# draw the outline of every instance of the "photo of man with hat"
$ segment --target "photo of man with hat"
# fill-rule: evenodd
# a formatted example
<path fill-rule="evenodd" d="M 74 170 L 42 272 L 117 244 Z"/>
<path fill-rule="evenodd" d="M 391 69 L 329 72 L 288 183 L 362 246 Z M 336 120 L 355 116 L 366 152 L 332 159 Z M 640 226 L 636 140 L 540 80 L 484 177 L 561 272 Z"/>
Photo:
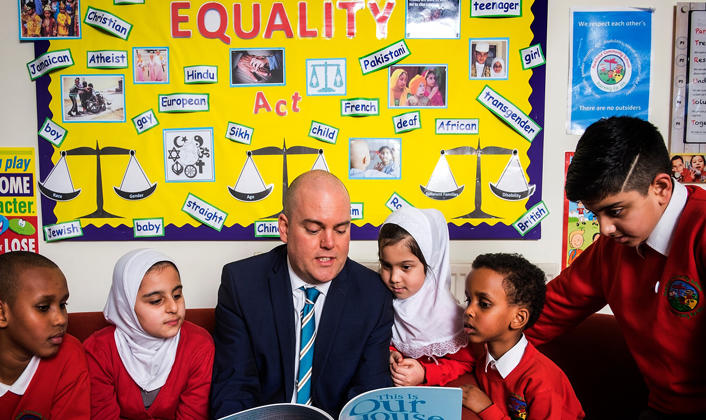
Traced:
<path fill-rule="evenodd" d="M 473 43 L 473 61 L 471 65 L 471 78 L 480 77 L 490 77 L 491 75 L 490 63 L 492 62 L 493 57 L 489 57 L 490 45 L 486 42 Z"/>

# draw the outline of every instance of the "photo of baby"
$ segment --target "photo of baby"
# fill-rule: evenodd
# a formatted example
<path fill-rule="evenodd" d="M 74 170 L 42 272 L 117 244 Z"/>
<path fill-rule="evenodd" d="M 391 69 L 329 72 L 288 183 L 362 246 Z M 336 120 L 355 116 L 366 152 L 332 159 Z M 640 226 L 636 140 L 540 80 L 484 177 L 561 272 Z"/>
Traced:
<path fill-rule="evenodd" d="M 253 49 L 249 50 L 237 49 L 231 49 L 231 86 L 248 86 L 265 84 L 272 85 L 284 85 L 285 70 L 284 67 L 284 49 Z"/>
<path fill-rule="evenodd" d="M 349 173 L 349 179 L 399 179 L 401 176 L 401 164 L 400 166 L 401 152 L 400 148 L 401 142 L 399 138 L 351 138 L 349 145 L 349 156 L 350 160 Z"/>

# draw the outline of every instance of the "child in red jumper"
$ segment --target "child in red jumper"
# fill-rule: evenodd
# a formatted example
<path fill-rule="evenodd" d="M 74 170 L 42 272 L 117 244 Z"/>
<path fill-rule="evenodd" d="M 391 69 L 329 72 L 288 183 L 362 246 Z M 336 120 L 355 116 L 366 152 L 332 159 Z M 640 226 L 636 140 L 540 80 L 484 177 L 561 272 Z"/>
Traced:
<path fill-rule="evenodd" d="M 513 254 L 485 254 L 477 257 L 474 261 L 466 282 L 466 295 L 468 304 L 465 314 L 464 330 L 473 346 L 483 344 L 485 348 L 474 352 L 476 359 L 474 373 L 478 386 L 466 384 L 463 388 L 463 404 L 484 419 L 584 419 L 584 412 L 564 372 L 526 340 L 522 331 L 533 324 L 539 316 L 544 302 L 545 292 L 544 273 L 519 255 Z"/>
<path fill-rule="evenodd" d="M 84 351 L 76 338 L 65 333 L 67 326 L 66 302 L 69 295 L 65 278 L 60 269 L 50 260 L 38 254 L 21 251 L 0 254 L 0 419 L 89 419 L 90 413 L 89 388 L 90 384 Z"/>
<path fill-rule="evenodd" d="M 471 356 L 466 347 L 467 340 L 462 327 L 463 310 L 452 297 L 450 290 L 449 236 L 445 218 L 437 209 L 419 209 L 410 207 L 397 210 L 388 216 L 381 228 L 378 240 L 381 278 L 393 294 L 394 319 L 390 363 L 392 379 L 396 386 L 433 385 L 444 385 L 472 369 Z"/>
<path fill-rule="evenodd" d="M 119 259 L 114 269 L 112 285 L 104 312 L 106 319 L 114 324 L 92 334 L 84 343 L 88 357 L 88 364 L 91 377 L 91 416 L 95 419 L 206 419 L 208 414 L 208 402 L 214 353 L 213 339 L 203 328 L 184 320 L 185 308 L 180 277 L 174 262 L 165 255 L 150 249 L 140 249 L 129 252 Z"/>
<path fill-rule="evenodd" d="M 706 271 L 706 191 L 696 186 L 684 186 L 671 178 L 670 158 L 661 135 L 650 122 L 628 117 L 615 117 L 601 120 L 589 126 L 579 141 L 566 178 L 566 197 L 573 201 L 581 200 L 596 216 L 600 225 L 601 236 L 555 279 L 548 284 L 546 305 L 536 325 L 526 333 L 535 346 L 548 341 L 574 326 L 607 303 L 615 315 L 630 350 L 644 378 L 649 391 L 648 407 L 639 418 L 706 418 L 706 317 L 703 275 Z"/>

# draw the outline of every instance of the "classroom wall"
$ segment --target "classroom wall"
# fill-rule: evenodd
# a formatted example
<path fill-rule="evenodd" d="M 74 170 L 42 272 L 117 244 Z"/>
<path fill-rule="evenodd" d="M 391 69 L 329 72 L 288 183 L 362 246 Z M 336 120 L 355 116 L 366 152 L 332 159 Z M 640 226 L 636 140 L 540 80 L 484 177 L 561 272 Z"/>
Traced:
<path fill-rule="evenodd" d="M 592 7 L 616 8 L 617 2 L 605 0 L 549 0 L 546 57 L 547 61 L 546 102 L 544 129 L 545 141 L 542 198 L 551 212 L 542 224 L 542 238 L 538 240 L 515 241 L 499 240 L 453 241 L 451 249 L 451 262 L 469 265 L 476 255 L 487 252 L 517 252 L 553 271 L 560 267 L 562 232 L 564 165 L 564 153 L 575 148 L 578 136 L 566 135 L 569 62 L 569 12 L 571 7 Z M 216 303 L 221 270 L 225 263 L 266 251 L 277 245 L 280 241 L 238 242 L 216 241 L 202 242 L 139 242 L 71 242 L 45 243 L 40 236 L 39 250 L 58 264 L 66 275 L 70 289 L 69 312 L 102 310 L 110 286 L 113 266 L 116 260 L 127 251 L 139 247 L 153 247 L 173 257 L 178 263 L 182 276 L 187 307 L 213 307 Z M 37 121 L 34 83 L 29 80 L 25 64 L 34 58 L 32 43 L 18 42 L 18 22 L 15 6 L 11 6 L 0 17 L 0 121 L 2 129 L 0 146 L 37 146 Z M 653 8 L 653 56 L 652 67 L 651 120 L 663 134 L 668 132 L 670 109 L 671 70 L 673 21 L 675 1 L 671 0 L 622 1 L 620 6 Z M 377 244 L 372 241 L 352 241 L 349 256 L 363 263 L 377 260 Z M 466 17 L 470 0 L 462 0 L 463 9 Z"/>

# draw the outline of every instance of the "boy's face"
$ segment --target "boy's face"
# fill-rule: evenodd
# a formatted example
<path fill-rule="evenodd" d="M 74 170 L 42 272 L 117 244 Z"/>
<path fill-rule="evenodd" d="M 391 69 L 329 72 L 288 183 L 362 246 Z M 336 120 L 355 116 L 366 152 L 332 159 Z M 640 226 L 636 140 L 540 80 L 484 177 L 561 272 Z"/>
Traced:
<path fill-rule="evenodd" d="M 601 234 L 609 237 L 622 244 L 632 247 L 637 247 L 649 237 L 662 215 L 671 197 L 672 187 L 669 174 L 658 174 L 650 186 L 645 196 L 634 190 L 610 195 L 598 201 L 585 202 L 586 208 L 593 212 L 599 222 Z"/>
<path fill-rule="evenodd" d="M 683 171 L 684 167 L 683 160 L 679 159 L 676 159 L 672 161 L 672 171 L 675 173 L 680 173 Z"/>
<path fill-rule="evenodd" d="M 185 316 L 185 304 L 182 293 L 182 286 L 178 272 L 172 266 L 165 266 L 150 272 L 144 276 L 138 291 L 134 309 L 140 324 L 147 333 L 154 337 L 161 338 L 170 338 L 175 336 L 179 331 Z"/>
<path fill-rule="evenodd" d="M 467 307 L 464 313 L 464 332 L 469 336 L 469 341 L 473 343 L 494 342 L 504 342 L 511 343 L 508 348 L 515 344 L 512 340 L 516 338 L 516 332 L 510 327 L 520 307 L 509 303 L 503 285 L 504 276 L 489 268 L 483 267 L 471 270 L 466 281 L 466 297 Z"/>
<path fill-rule="evenodd" d="M 5 336 L 4 341 L 10 345 L 2 351 L 14 352 L 16 358 L 20 360 L 28 359 L 35 355 L 44 358 L 50 357 L 57 353 L 63 340 L 67 325 L 67 319 L 66 302 L 69 295 L 66 281 L 61 271 L 55 268 L 41 267 L 30 267 L 21 271 L 19 275 L 19 283 L 13 303 L 1 302 L 2 310 L 0 317 L 0 331 Z"/>

